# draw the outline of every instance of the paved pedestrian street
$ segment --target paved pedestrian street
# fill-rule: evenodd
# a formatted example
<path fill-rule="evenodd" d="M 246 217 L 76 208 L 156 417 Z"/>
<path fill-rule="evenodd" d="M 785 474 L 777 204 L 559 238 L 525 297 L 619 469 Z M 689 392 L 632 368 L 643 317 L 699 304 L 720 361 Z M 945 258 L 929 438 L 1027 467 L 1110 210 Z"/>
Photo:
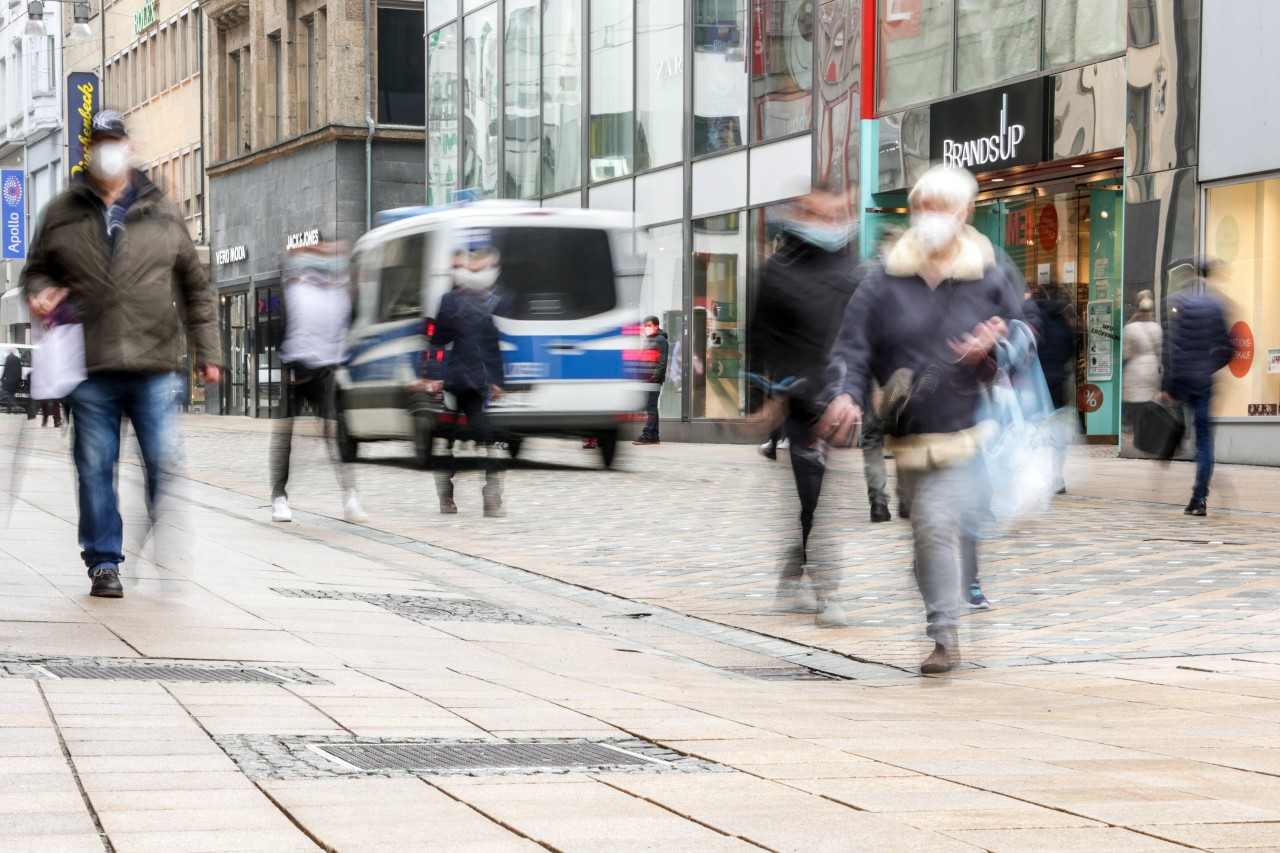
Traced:
<path fill-rule="evenodd" d="M 9 461 L 0 627 L 0 851 L 562 850 L 1047 851 L 1280 850 L 1280 583 L 1272 567 L 1280 518 L 1280 470 L 1220 465 L 1205 519 L 1184 517 L 1192 466 L 1116 459 L 1109 450 L 1077 446 L 1067 466 L 1068 495 L 983 548 L 982 579 L 993 608 L 963 618 L 963 667 L 944 678 L 914 674 L 929 647 L 911 574 L 907 522 L 870 525 L 857 451 L 835 453 L 818 517 L 814 560 L 843 567 L 848 629 L 816 630 L 807 616 L 771 613 L 777 561 L 797 535 L 787 455 L 769 463 L 748 446 L 668 444 L 631 449 L 610 472 L 575 441 L 530 440 L 508 473 L 505 519 L 480 516 L 481 473 L 463 462 L 454 517 L 438 515 L 432 474 L 413 469 L 407 444 L 363 445 L 357 474 L 368 523 L 342 522 L 340 492 L 323 444 L 300 429 L 290 481 L 293 523 L 270 522 L 266 421 L 192 416 L 183 420 L 186 473 L 154 528 L 140 503 L 141 476 L 131 451 L 120 471 L 128 551 L 124 600 L 91 599 L 75 541 L 76 495 L 65 433 L 0 419 L 0 454 Z"/>

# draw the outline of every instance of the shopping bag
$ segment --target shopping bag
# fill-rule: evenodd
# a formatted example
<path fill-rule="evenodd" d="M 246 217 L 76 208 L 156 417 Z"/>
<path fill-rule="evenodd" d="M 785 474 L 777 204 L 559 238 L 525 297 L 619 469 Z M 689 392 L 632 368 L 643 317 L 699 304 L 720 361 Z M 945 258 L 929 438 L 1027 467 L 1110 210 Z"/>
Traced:
<path fill-rule="evenodd" d="M 83 323 L 66 323 L 50 326 L 42 335 L 34 352 L 30 382 L 30 392 L 32 400 L 59 400 L 68 396 L 86 377 Z"/>
<path fill-rule="evenodd" d="M 1180 406 L 1169 406 L 1153 400 L 1144 404 L 1137 410 L 1134 420 L 1134 445 L 1138 450 L 1163 460 L 1171 459 L 1177 451 L 1185 433 L 1185 420 Z"/>

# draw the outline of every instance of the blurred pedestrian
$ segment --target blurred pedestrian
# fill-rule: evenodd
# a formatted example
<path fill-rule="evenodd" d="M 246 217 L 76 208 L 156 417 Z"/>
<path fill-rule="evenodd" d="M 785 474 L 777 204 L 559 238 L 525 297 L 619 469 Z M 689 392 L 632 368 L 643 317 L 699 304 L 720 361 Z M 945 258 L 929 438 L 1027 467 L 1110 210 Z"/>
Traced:
<path fill-rule="evenodd" d="M 848 623 L 838 598 L 840 567 L 813 563 L 808 548 L 825 473 L 827 445 L 810 443 L 807 437 L 821 413 L 821 395 L 829 380 L 831 346 L 841 317 L 855 287 L 853 264 L 847 250 L 856 233 L 845 194 L 816 188 L 788 208 L 780 223 L 784 236 L 781 247 L 770 257 L 763 272 L 748 339 L 754 342 L 762 374 L 771 379 L 782 414 L 782 434 L 790 443 L 789 455 L 800 505 L 800 539 L 798 547 L 789 548 L 782 561 L 776 611 L 815 614 L 818 627 L 839 627 Z"/>
<path fill-rule="evenodd" d="M 1169 313 L 1172 319 L 1172 331 L 1165 339 L 1161 391 L 1156 399 L 1169 405 L 1183 405 L 1191 409 L 1194 423 L 1196 474 L 1191 498 L 1183 513 L 1194 516 L 1206 516 L 1207 498 L 1214 465 L 1213 429 L 1210 419 L 1210 409 L 1214 388 L 1214 375 L 1231 361 L 1234 351 L 1222 300 L 1212 289 L 1209 278 L 1216 265 L 1206 265 L 1201 268 L 1201 278 L 1170 298 Z"/>
<path fill-rule="evenodd" d="M 4 405 L 10 413 L 19 405 L 17 395 L 21 387 L 23 366 L 21 360 L 16 350 L 9 350 L 4 362 L 3 370 L 0 374 L 0 389 L 3 393 L 2 400 Z"/>
<path fill-rule="evenodd" d="M 62 426 L 62 409 L 60 400 L 41 400 L 39 405 L 42 418 L 41 427 L 47 427 L 51 417 L 54 423 L 54 427 L 58 428 Z"/>
<path fill-rule="evenodd" d="M 1074 308 L 1070 302 L 1037 285 L 1031 292 L 1032 297 L 1023 306 L 1023 313 L 1026 321 L 1036 334 L 1037 356 L 1048 387 L 1054 409 L 1062 409 L 1067 406 L 1070 380 L 1076 359 L 1077 320 Z M 1064 475 L 1066 443 L 1055 443 L 1053 451 L 1054 469 L 1054 489 L 1059 495 L 1067 492 Z"/>
<path fill-rule="evenodd" d="M 75 410 L 73 454 L 78 477 L 80 554 L 92 579 L 91 596 L 121 598 L 122 525 L 115 482 L 122 417 L 130 419 L 145 468 L 147 506 L 154 521 L 163 482 L 173 472 L 178 454 L 176 407 L 183 326 L 200 376 L 206 384 L 220 381 L 222 360 L 214 295 L 182 217 L 157 186 L 130 165 L 133 151 L 121 114 L 106 110 L 92 118 L 87 171 L 48 204 L 21 280 L 34 314 L 44 317 L 65 301 L 75 306 L 83 323 L 86 377 L 69 396 Z"/>
<path fill-rule="evenodd" d="M 498 332 L 493 317 L 498 298 L 494 290 L 501 273 L 499 251 L 492 245 L 488 230 L 474 229 L 463 234 L 463 249 L 455 256 L 454 279 L 456 287 L 442 297 L 430 343 L 434 351 L 453 344 L 446 362 L 427 359 L 427 379 L 421 385 L 429 393 L 448 392 L 455 397 L 457 405 L 475 439 L 477 451 L 484 456 L 485 484 L 482 490 L 483 512 L 486 517 L 502 517 L 503 463 L 500 450 L 494 446 L 494 432 L 486 410 L 487 404 L 500 399 L 503 393 L 504 372 Z M 456 473 L 456 456 L 449 454 L 446 468 L 435 474 L 441 514 L 457 513 L 453 480 Z"/>
<path fill-rule="evenodd" d="M 285 334 L 279 351 L 287 386 L 285 416 L 276 423 L 270 450 L 273 522 L 290 522 L 293 518 L 287 495 L 294 419 L 307 405 L 322 425 L 322 433 L 328 438 L 336 418 L 334 393 L 335 367 L 342 361 L 345 339 L 351 317 L 350 277 L 345 243 L 327 242 L 293 251 L 286 257 L 282 277 Z M 336 460 L 336 471 L 342 495 L 344 517 L 351 522 L 367 521 L 354 482 L 353 465 Z M 331 445 L 326 450 L 337 453 Z"/>
<path fill-rule="evenodd" d="M 646 423 L 639 438 L 632 444 L 639 445 L 651 445 L 660 444 L 658 404 L 662 386 L 667 372 L 669 349 L 667 333 L 660 328 L 660 319 L 652 315 L 645 318 L 642 327 L 642 333 L 645 339 L 640 363 L 645 372 L 641 379 L 652 387 L 646 392 Z"/>
<path fill-rule="evenodd" d="M 924 174 L 908 196 L 913 224 L 892 249 L 881 270 L 864 281 L 848 305 L 834 351 L 837 378 L 829 391 L 830 400 L 808 441 L 844 443 L 862 416 L 873 378 L 884 387 L 883 413 L 888 446 L 894 452 L 899 474 L 910 486 L 915 575 L 926 608 L 927 630 L 935 645 L 920 667 L 923 674 L 937 674 L 951 669 L 960 654 L 957 631 L 961 587 L 958 542 L 963 531 L 977 529 L 971 492 L 979 477 L 979 437 L 976 421 L 977 401 L 994 376 L 993 347 L 1007 333 L 1007 320 L 1021 318 L 1021 308 L 989 241 L 969 225 L 978 184 L 963 170 L 936 166 Z"/>
<path fill-rule="evenodd" d="M 1126 426 L 1131 426 L 1136 409 L 1154 399 L 1161 390 L 1162 369 L 1163 331 L 1154 318 L 1154 298 L 1151 290 L 1143 290 L 1137 294 L 1137 309 L 1123 329 L 1122 340 L 1122 418 Z"/>

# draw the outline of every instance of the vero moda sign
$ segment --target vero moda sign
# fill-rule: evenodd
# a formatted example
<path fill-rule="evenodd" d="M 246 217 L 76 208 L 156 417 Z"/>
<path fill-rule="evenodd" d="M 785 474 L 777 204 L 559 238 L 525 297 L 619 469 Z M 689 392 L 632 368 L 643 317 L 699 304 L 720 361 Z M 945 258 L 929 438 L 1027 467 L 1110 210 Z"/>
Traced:
<path fill-rule="evenodd" d="M 25 259 L 25 228 L 26 224 L 25 205 L 25 176 L 22 170 L 0 170 L 0 193 L 2 200 L 0 207 L 0 220 L 3 236 L 3 259 Z"/>

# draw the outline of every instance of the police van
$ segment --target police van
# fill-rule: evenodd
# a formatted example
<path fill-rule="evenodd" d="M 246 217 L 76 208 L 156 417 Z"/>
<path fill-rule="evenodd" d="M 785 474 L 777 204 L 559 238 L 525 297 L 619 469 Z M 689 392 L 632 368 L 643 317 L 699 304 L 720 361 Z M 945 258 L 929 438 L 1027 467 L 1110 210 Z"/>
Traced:
<path fill-rule="evenodd" d="M 524 436 L 546 435 L 597 439 L 605 465 L 612 465 L 620 426 L 641 411 L 648 386 L 634 379 L 637 362 L 645 357 L 639 328 L 643 266 L 636 254 L 630 216 L 605 212 L 538 208 L 519 202 L 484 201 L 443 208 L 394 210 L 379 215 L 380 224 L 360 239 L 353 249 L 352 275 L 356 285 L 355 313 L 347 341 L 347 358 L 336 374 L 339 452 L 346 462 L 356 459 L 361 441 L 410 440 L 420 467 L 431 467 L 438 437 L 466 437 L 466 424 L 456 412 L 450 394 L 428 395 L 413 392 L 411 385 L 424 375 L 423 358 L 448 359 L 449 351 L 433 352 L 428 347 L 441 297 L 453 287 L 453 255 L 467 235 L 483 228 L 500 254 L 495 314 L 504 364 L 504 394 L 487 408 L 493 426 L 514 457 Z"/>

